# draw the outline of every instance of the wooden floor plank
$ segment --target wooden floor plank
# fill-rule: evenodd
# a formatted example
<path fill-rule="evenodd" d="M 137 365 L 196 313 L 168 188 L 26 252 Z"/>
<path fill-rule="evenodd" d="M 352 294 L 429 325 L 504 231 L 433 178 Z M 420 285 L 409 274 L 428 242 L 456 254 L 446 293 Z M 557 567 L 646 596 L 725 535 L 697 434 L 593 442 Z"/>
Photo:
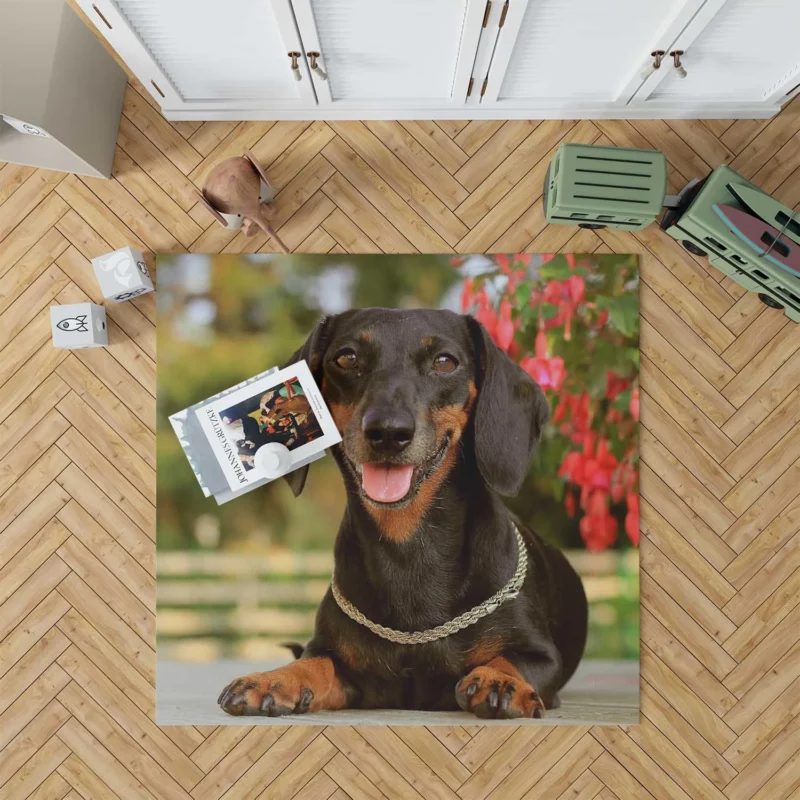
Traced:
<path fill-rule="evenodd" d="M 691 544 L 686 536 L 682 535 L 670 525 L 647 501 L 641 500 L 641 519 L 642 531 L 650 541 L 655 543 L 668 559 L 684 573 L 710 598 L 721 607 L 735 595 L 736 589 L 706 561 L 703 557 Z"/>
<path fill-rule="evenodd" d="M 166 156 L 185 174 L 189 174 L 202 160 L 201 156 L 143 97 L 130 83 L 124 97 L 123 114 Z"/>
<path fill-rule="evenodd" d="M 598 131 L 591 123 L 584 125 L 577 132 L 575 122 L 559 120 L 557 121 L 544 121 L 525 139 L 521 145 L 475 188 L 469 198 L 457 208 L 456 212 L 465 224 L 473 228 L 521 181 L 528 175 L 532 167 L 546 159 L 544 169 L 540 171 L 542 180 L 529 181 L 533 192 L 531 196 L 533 200 L 540 196 L 549 156 L 560 141 L 572 131 L 575 140 L 582 141 L 595 139 Z"/>
<path fill-rule="evenodd" d="M 442 129 L 441 124 L 431 121 L 401 121 L 401 125 L 418 140 L 434 158 L 452 174 L 456 172 L 470 158 Z"/>
<path fill-rule="evenodd" d="M 737 775 L 736 771 L 684 717 L 674 712 L 667 701 L 654 689 L 644 681 L 641 694 L 642 713 L 664 736 L 670 742 L 682 752 L 698 769 L 702 775 L 706 777 L 719 789 L 724 787 Z M 673 761 L 664 751 L 664 740 L 659 740 L 660 746 L 655 748 L 643 747 L 647 752 L 660 751 L 666 756 L 666 760 Z M 703 785 L 700 794 L 691 796 L 711 796 L 710 787 Z M 632 736 L 642 747 L 643 743 L 637 737 L 637 732 L 634 728 Z M 691 790 L 684 785 L 686 792 Z M 691 774 L 691 770 L 682 770 Z M 663 766 L 665 762 L 659 759 Z"/>
<path fill-rule="evenodd" d="M 452 248 L 468 232 L 466 227 L 439 198 L 433 191 L 423 188 L 420 192 L 420 181 L 399 157 L 365 126 L 343 126 L 339 123 L 329 123 L 339 137 L 325 148 L 326 157 L 337 159 L 336 166 L 341 170 L 347 151 L 338 146 L 340 140 L 357 154 L 356 164 L 362 161 L 370 168 L 359 170 L 375 188 L 383 182 L 405 202 L 439 236 Z M 411 162 L 420 171 L 419 158 Z M 378 180 L 370 176 L 373 171 Z M 389 135 L 383 127 L 384 135 Z"/>
<path fill-rule="evenodd" d="M 421 181 L 432 184 L 436 194 L 449 209 L 453 209 L 466 199 L 468 191 L 406 131 L 399 122 L 377 120 L 365 122 L 367 128 L 391 150 L 411 171 Z"/>
<path fill-rule="evenodd" d="M 4 715 L 4 721 L 8 723 L 3 729 L 2 765 L 0 769 L 0 785 L 4 783 L 35 754 L 36 750 L 45 744 L 69 718 L 68 712 L 53 697 L 69 681 L 69 677 L 56 665 L 52 665 L 17 701 Z M 18 712 L 13 720 L 10 715 L 11 711 Z"/>
<path fill-rule="evenodd" d="M 58 593 L 109 641 L 114 643 L 114 646 L 139 673 L 152 685 L 155 678 L 155 653 L 143 641 L 73 570 L 58 584 Z"/>

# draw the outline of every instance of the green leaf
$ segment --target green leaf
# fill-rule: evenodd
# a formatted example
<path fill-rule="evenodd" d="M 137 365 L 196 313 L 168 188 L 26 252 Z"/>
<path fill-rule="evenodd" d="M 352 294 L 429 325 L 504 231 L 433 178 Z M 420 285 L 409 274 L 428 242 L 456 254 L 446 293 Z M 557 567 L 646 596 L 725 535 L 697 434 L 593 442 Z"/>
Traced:
<path fill-rule="evenodd" d="M 547 281 L 551 280 L 564 281 L 574 275 L 578 275 L 585 277 L 589 275 L 590 271 L 584 268 L 579 267 L 571 270 L 564 260 L 558 258 L 540 268 L 540 274 L 542 279 Z"/>
<path fill-rule="evenodd" d="M 614 297 L 598 297 L 596 303 L 599 308 L 608 308 L 611 323 L 625 336 L 632 336 L 638 332 L 639 304 L 638 296 L 630 294 L 625 294 Z"/>
<path fill-rule="evenodd" d="M 521 309 L 529 306 L 532 290 L 532 285 L 528 282 L 524 282 L 517 286 L 515 293 L 515 304 Z"/>
<path fill-rule="evenodd" d="M 537 310 L 541 310 L 542 317 L 545 319 L 551 319 L 556 317 L 559 313 L 559 309 L 556 305 L 546 302 L 542 302 L 537 308 Z"/>
<path fill-rule="evenodd" d="M 618 395 L 611 406 L 616 409 L 623 412 L 627 412 L 629 407 L 631 395 L 630 389 Z"/>

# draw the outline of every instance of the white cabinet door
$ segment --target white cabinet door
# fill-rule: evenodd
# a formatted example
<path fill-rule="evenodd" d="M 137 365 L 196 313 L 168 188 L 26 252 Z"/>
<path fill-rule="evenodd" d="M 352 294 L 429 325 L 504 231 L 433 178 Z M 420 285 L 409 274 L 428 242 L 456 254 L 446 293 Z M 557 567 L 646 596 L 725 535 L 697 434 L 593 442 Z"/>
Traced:
<path fill-rule="evenodd" d="M 672 0 L 665 2 L 650 0 L 614 0 L 610 2 L 595 0 L 510 0 L 488 71 L 481 106 L 493 105 L 505 108 L 558 109 L 603 109 L 615 104 L 623 106 L 642 83 L 639 75 L 661 42 L 672 41 L 704 0 Z"/>
<path fill-rule="evenodd" d="M 306 57 L 318 52 L 317 65 L 328 75 L 326 80 L 317 72 L 312 79 L 320 107 L 355 109 L 381 108 L 385 110 L 463 105 L 487 4 L 486 0 L 291 0 Z"/>
<path fill-rule="evenodd" d="M 633 103 L 686 108 L 696 107 L 698 115 L 717 104 L 739 104 L 780 103 L 797 91 L 800 80 L 800 0 L 708 0 L 697 16 L 668 47 L 668 51 L 684 50 L 680 58 L 687 75 L 681 79 L 670 58 L 637 92 Z"/>
<path fill-rule="evenodd" d="M 289 0 L 77 0 L 81 7 L 165 110 L 190 111 L 195 108 L 213 113 L 219 111 L 302 107 L 316 107 L 316 101 L 304 59 L 298 59 L 299 82 L 291 68 L 290 52 L 302 52 Z"/>

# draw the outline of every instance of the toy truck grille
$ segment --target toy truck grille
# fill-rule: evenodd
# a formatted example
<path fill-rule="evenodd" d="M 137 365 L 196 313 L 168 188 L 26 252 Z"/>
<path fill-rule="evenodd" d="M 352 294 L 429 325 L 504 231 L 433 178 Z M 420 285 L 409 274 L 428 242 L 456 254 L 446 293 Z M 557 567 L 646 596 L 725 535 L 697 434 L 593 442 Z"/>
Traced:
<path fill-rule="evenodd" d="M 544 189 L 544 202 L 547 222 L 576 224 L 582 227 L 605 227 L 628 230 L 638 230 L 655 221 L 662 209 L 666 188 L 666 159 L 661 151 L 630 149 L 565 143 L 560 146 L 548 169 Z"/>

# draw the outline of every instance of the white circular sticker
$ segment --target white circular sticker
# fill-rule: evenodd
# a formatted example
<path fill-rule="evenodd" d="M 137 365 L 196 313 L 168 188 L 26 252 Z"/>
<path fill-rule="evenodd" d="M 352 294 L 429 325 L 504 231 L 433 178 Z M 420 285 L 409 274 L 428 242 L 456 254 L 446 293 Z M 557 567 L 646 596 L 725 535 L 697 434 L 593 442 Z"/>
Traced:
<path fill-rule="evenodd" d="M 275 442 L 271 442 L 263 445 L 256 450 L 254 458 L 255 466 L 266 478 L 276 478 L 281 476 L 287 472 L 291 466 L 291 454 L 289 450 L 285 445 Z"/>

